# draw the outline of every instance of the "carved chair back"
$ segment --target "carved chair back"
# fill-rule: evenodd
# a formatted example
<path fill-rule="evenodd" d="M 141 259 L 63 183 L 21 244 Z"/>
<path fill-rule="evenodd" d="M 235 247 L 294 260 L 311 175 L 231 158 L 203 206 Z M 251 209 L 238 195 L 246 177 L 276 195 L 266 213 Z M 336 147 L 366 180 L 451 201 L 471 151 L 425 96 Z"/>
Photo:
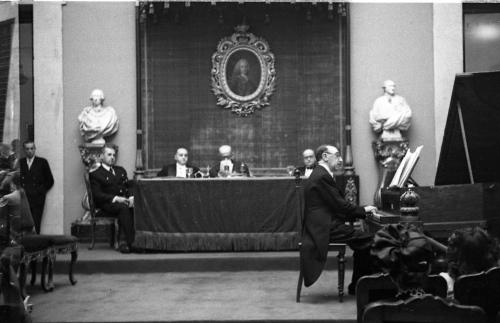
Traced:
<path fill-rule="evenodd" d="M 358 282 L 356 288 L 357 318 L 357 322 L 361 323 L 362 321 L 363 312 L 368 304 L 374 302 L 384 300 L 394 300 L 398 291 L 397 287 L 389 275 L 384 273 L 371 275 L 362 277 Z M 447 294 L 447 287 L 446 280 L 442 277 L 438 275 L 429 275 L 426 280 L 423 287 L 426 293 L 445 298 Z"/>
<path fill-rule="evenodd" d="M 476 306 L 459 305 L 447 301 L 440 297 L 427 294 L 420 296 L 412 297 L 406 300 L 401 300 L 393 302 L 375 302 L 368 305 L 363 314 L 362 323 L 406 323 L 486 323 L 486 317 L 485 313 L 480 307 Z"/>
<path fill-rule="evenodd" d="M 460 276 L 456 281 L 454 285 L 454 297 L 460 304 L 469 305 L 477 305 L 484 309 L 488 316 L 490 322 L 494 322 L 496 317 L 500 310 L 500 267 L 494 267 L 485 272 L 474 274 Z"/>

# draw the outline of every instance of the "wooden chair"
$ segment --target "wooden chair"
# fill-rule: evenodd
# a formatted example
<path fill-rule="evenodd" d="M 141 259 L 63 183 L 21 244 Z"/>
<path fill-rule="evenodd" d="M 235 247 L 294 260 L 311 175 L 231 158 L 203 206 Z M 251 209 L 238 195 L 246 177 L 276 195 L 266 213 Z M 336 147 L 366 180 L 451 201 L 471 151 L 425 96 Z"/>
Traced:
<path fill-rule="evenodd" d="M 495 322 L 495 319 L 500 310 L 500 267 L 494 267 L 485 272 L 474 274 L 460 276 L 456 281 L 454 285 L 454 297 L 460 304 L 467 305 L 476 305 L 481 307 L 486 312 L 489 322 Z"/>
<path fill-rule="evenodd" d="M 343 243 L 329 243 L 328 248 L 328 252 L 337 252 L 338 274 L 338 296 L 339 302 L 343 302 L 344 288 L 345 266 L 345 255 L 347 244 Z M 299 303 L 300 299 L 301 291 L 303 283 L 303 277 L 302 266 L 300 266 L 299 273 L 296 296 L 296 302 Z M 300 249 L 303 243 L 299 242 L 298 246 L 300 253 Z"/>
<path fill-rule="evenodd" d="M 91 243 L 88 249 L 91 250 L 95 247 L 95 233 L 97 224 L 111 226 L 110 246 L 114 248 L 118 247 L 119 230 L 118 219 L 115 217 L 108 216 L 101 210 L 97 209 L 95 205 L 91 188 L 89 176 L 89 172 L 86 170 L 84 174 L 84 177 L 86 188 L 90 217 L 90 221 Z"/>
<path fill-rule="evenodd" d="M 478 306 L 474 306 L 458 305 L 447 301 L 440 297 L 427 294 L 426 295 L 413 297 L 403 301 L 403 300 L 392 302 L 375 302 L 368 305 L 363 314 L 362 323 L 383 323 L 394 322 L 402 323 L 406 322 L 419 323 L 486 323 L 486 316 L 484 311 Z"/>
<path fill-rule="evenodd" d="M 396 286 L 388 274 L 382 273 L 361 277 L 356 286 L 357 321 L 358 323 L 362 323 L 362 317 L 365 307 L 370 303 L 378 301 L 394 299 L 398 291 Z M 445 279 L 438 275 L 430 275 L 425 282 L 423 287 L 426 293 L 441 297 L 446 298 L 447 294 L 447 284 Z"/>
<path fill-rule="evenodd" d="M 41 263 L 41 285 L 43 290 L 47 292 L 54 290 L 53 277 L 53 269 L 56 259 L 56 254 L 71 254 L 71 259 L 68 270 L 68 276 L 71 284 L 74 285 L 78 282 L 74 277 L 74 268 L 78 255 L 77 238 L 72 236 L 64 235 L 58 235 L 30 234 L 23 237 L 20 242 L 24 250 L 19 269 L 19 282 L 23 296 L 27 296 L 25 290 L 27 274 L 27 268 L 31 266 L 31 285 L 35 285 L 36 275 L 37 263 Z"/>

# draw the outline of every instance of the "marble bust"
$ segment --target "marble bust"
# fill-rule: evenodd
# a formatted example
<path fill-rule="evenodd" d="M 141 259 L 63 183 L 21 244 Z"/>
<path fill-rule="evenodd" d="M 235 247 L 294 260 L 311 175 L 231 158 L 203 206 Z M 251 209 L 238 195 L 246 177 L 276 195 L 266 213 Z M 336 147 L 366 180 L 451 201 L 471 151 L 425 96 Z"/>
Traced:
<path fill-rule="evenodd" d="M 383 86 L 384 94 L 375 100 L 369 115 L 369 121 L 373 129 L 376 133 L 380 133 L 380 140 L 385 141 L 403 141 L 404 139 L 400 132 L 408 130 L 411 124 L 411 119 L 412 113 L 410 108 L 405 99 L 401 96 L 395 94 L 395 83 L 390 80 L 386 80 Z"/>
<path fill-rule="evenodd" d="M 80 133 L 84 138 L 85 142 L 95 144 L 103 145 L 106 142 L 104 138 L 113 134 L 118 130 L 119 124 L 117 115 L 113 107 L 109 106 L 104 106 L 103 103 L 105 98 L 102 90 L 96 89 L 92 91 L 90 98 L 91 105 L 84 108 L 78 117 Z"/>

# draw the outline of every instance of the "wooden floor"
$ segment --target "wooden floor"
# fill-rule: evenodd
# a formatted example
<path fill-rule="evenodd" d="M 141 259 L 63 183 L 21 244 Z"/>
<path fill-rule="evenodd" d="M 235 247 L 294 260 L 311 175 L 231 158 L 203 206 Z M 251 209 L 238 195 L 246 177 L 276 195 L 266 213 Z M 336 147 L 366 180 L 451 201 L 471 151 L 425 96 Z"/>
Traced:
<path fill-rule="evenodd" d="M 302 289 L 302 303 L 295 303 L 295 296 L 298 273 L 298 253 L 294 251 L 289 252 L 140 254 L 123 255 L 103 245 L 92 251 L 87 251 L 86 246 L 82 244 L 77 265 L 77 285 L 71 286 L 66 276 L 60 272 L 54 278 L 56 286 L 54 292 L 44 293 L 38 285 L 29 288 L 28 293 L 32 295 L 31 301 L 34 305 L 33 322 L 173 322 L 226 322 L 231 321 L 278 322 L 356 322 L 355 297 L 345 295 L 343 304 L 337 301 L 337 275 L 335 262 L 327 265 L 328 269 L 312 287 Z M 68 259 L 58 255 L 57 271 L 62 272 Z M 345 282 L 349 282 L 352 273 L 350 269 L 351 258 L 349 256 Z"/>

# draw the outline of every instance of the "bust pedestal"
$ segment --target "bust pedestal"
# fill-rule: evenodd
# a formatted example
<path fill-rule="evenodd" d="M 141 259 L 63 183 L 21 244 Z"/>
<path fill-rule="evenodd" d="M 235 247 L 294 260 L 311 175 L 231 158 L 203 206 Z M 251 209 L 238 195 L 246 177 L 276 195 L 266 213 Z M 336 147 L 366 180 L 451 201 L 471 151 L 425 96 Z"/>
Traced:
<path fill-rule="evenodd" d="M 100 165 L 100 158 L 102 151 L 103 146 L 104 147 L 105 143 L 86 143 L 79 146 L 80 153 L 83 164 L 84 164 L 89 172 L 99 167 Z"/>
<path fill-rule="evenodd" d="M 379 139 L 373 142 L 372 145 L 375 157 L 379 165 L 379 182 L 374 197 L 374 203 L 379 209 L 382 205 L 381 200 L 381 189 L 387 187 L 392 179 L 402 159 L 408 151 L 409 145 L 408 139 L 404 138 L 401 140 L 385 140 Z"/>

